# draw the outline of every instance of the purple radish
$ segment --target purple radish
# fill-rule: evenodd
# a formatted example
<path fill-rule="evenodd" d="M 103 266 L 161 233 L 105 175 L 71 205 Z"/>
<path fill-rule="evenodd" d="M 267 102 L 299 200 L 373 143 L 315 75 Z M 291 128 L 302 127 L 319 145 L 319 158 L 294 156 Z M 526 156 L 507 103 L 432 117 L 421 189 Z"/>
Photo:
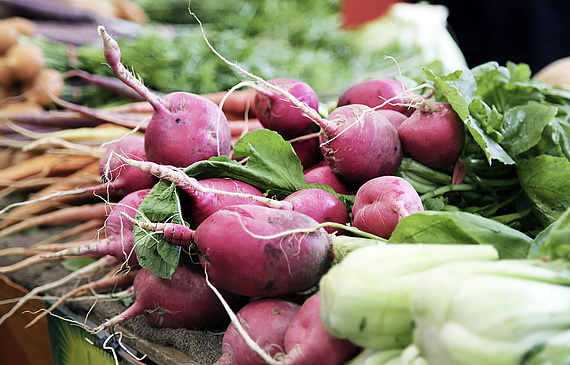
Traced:
<path fill-rule="evenodd" d="M 284 339 L 287 328 L 300 308 L 298 304 L 286 300 L 275 298 L 253 300 L 237 312 L 237 318 L 249 337 L 271 358 L 283 353 L 284 345 Z M 244 365 L 267 364 L 267 361 L 251 348 L 233 322 L 228 327 L 223 338 L 222 355 L 214 365 L 230 364 L 235 365 Z"/>
<path fill-rule="evenodd" d="M 391 235 L 396 226 L 401 219 L 414 213 L 419 212 L 424 210 L 422 202 L 418 194 L 411 184 L 406 180 L 402 178 L 394 176 L 381 176 L 373 179 L 367 182 L 360 187 L 356 194 L 352 210 L 352 225 L 361 230 L 388 239 Z"/>
<path fill-rule="evenodd" d="M 261 124 L 266 128 L 277 132 L 286 139 L 297 137 L 304 133 L 311 125 L 314 122 L 299 109 L 282 95 L 263 88 L 257 88 L 257 92 L 254 98 L 253 109 Z M 314 90 L 306 83 L 298 80 L 287 78 L 276 78 L 266 82 L 282 87 L 292 95 L 312 109 L 317 110 L 319 103 L 318 97 Z"/>
<path fill-rule="evenodd" d="M 448 102 L 433 102 L 428 110 L 417 110 L 404 122 L 398 128 L 398 132 L 404 152 L 417 161 L 431 168 L 442 168 L 454 164 L 460 157 L 463 151 L 465 140 L 465 127 L 463 122 Z"/>
<path fill-rule="evenodd" d="M 105 223 L 105 229 L 106 237 L 98 241 L 92 242 L 60 251 L 43 257 L 91 255 L 103 256 L 108 255 L 115 257 L 121 262 L 126 262 L 130 267 L 138 266 L 138 261 L 134 251 L 133 224 L 127 217 L 134 218 L 140 205 L 149 193 L 150 189 L 143 189 L 131 193 L 127 195 L 114 206 Z"/>
<path fill-rule="evenodd" d="M 396 174 L 403 155 L 399 137 L 396 128 L 385 118 L 366 105 L 352 104 L 339 107 L 332 111 L 326 120 L 321 122 L 322 132 L 320 137 L 321 145 L 321 150 L 332 171 L 350 184 L 361 184 L 375 177 Z"/>
<path fill-rule="evenodd" d="M 173 92 L 161 98 L 151 92 L 120 63 L 121 53 L 117 42 L 106 33 L 105 28 L 100 26 L 98 30 L 103 39 L 105 58 L 113 71 L 118 78 L 136 91 L 152 105 L 154 113 L 145 131 L 145 147 L 147 159 L 157 163 L 182 167 L 186 167 L 198 161 L 208 159 L 213 156 L 228 155 L 231 148 L 231 131 L 226 117 L 220 108 L 213 102 L 201 96 L 185 92 Z"/>
<path fill-rule="evenodd" d="M 149 270 L 143 268 L 137 274 L 134 280 L 133 287 L 136 298 L 135 302 L 123 312 L 105 322 L 95 329 L 95 333 L 104 330 L 134 317 L 144 315 L 153 326 L 163 328 L 180 328 L 199 329 L 228 319 L 226 310 L 217 296 L 208 285 L 203 269 L 200 265 L 181 261 L 174 273 L 172 280 L 158 277 Z M 218 290 L 229 305 L 234 308 L 241 304 L 243 297 L 232 293 Z"/>
<path fill-rule="evenodd" d="M 307 169 L 312 167 L 323 160 L 323 156 L 320 150 L 319 145 L 319 133 L 309 133 L 288 141 L 291 143 L 292 147 L 296 154 L 299 158 L 301 162 L 303 169 Z"/>
<path fill-rule="evenodd" d="M 382 105 L 378 110 L 383 109 L 397 111 L 408 116 L 415 110 L 408 106 L 409 96 L 414 96 L 406 91 L 402 84 L 396 80 L 383 78 L 369 80 L 359 83 L 347 89 L 340 95 L 337 106 L 341 106 L 353 104 L 362 104 L 373 108 Z"/>
<path fill-rule="evenodd" d="M 135 167 L 127 165 L 118 159 L 111 157 L 114 152 L 131 159 L 146 161 L 146 155 L 144 145 L 144 137 L 137 135 L 129 135 L 106 149 L 105 154 L 100 158 L 99 172 L 102 177 L 108 181 L 110 187 L 118 190 L 125 195 L 135 191 L 153 187 L 157 181 L 156 177 L 148 174 Z"/>
<path fill-rule="evenodd" d="M 337 198 L 333 194 L 321 189 L 302 189 L 291 194 L 283 200 L 289 202 L 293 205 L 293 210 L 307 215 L 320 223 L 331 222 L 338 223 L 343 225 L 350 222 L 349 214 L 345 205 Z M 324 228 L 330 234 L 341 231 L 339 228 L 329 227 Z"/>
<path fill-rule="evenodd" d="M 405 120 L 407 120 L 409 116 L 406 115 L 400 112 L 388 109 L 377 109 L 376 112 L 382 115 L 387 118 L 390 123 L 397 129 Z"/>
<path fill-rule="evenodd" d="M 331 239 L 325 230 L 317 227 L 318 222 L 306 215 L 295 211 L 274 209 L 256 205 L 238 205 L 219 210 L 202 222 L 192 237 L 200 252 L 200 261 L 206 269 L 212 283 L 218 287 L 246 296 L 261 297 L 277 296 L 297 293 L 309 289 L 317 284 L 323 274 L 330 268 L 333 256 Z"/>
<path fill-rule="evenodd" d="M 316 293 L 304 302 L 289 325 L 285 333 L 284 342 L 284 349 L 287 357 L 283 360 L 283 364 L 294 365 L 319 365 L 323 364 L 332 365 L 341 365 L 346 363 L 351 359 L 356 356 L 360 349 L 358 346 L 345 339 L 339 339 L 331 335 L 325 328 L 320 317 L 320 304 L 321 302 L 320 293 Z"/>
<path fill-rule="evenodd" d="M 219 178 L 212 178 L 196 181 L 200 184 L 202 191 L 188 185 L 184 190 L 187 194 L 183 196 L 188 202 L 185 206 L 184 211 L 184 215 L 191 226 L 196 227 L 205 219 L 212 214 L 219 210 L 229 206 L 246 204 L 259 205 L 265 205 L 263 202 L 251 199 L 249 196 L 255 196 L 264 198 L 264 195 L 256 188 L 244 182 L 236 180 Z M 230 195 L 222 195 L 214 191 L 223 191 L 227 193 L 235 193 L 240 196 Z"/>
<path fill-rule="evenodd" d="M 353 188 L 343 181 L 333 172 L 328 164 L 317 166 L 311 168 L 304 172 L 305 179 L 307 183 L 320 183 L 331 186 L 336 193 L 343 194 L 351 195 L 355 194 L 357 189 Z"/>

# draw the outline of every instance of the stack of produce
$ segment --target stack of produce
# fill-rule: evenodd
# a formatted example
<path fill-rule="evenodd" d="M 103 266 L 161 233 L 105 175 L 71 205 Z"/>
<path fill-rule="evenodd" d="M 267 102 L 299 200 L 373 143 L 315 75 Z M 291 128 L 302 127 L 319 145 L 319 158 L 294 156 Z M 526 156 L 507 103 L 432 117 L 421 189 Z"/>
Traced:
<path fill-rule="evenodd" d="M 181 91 L 155 93 L 121 63 L 121 47 L 101 25 L 102 52 L 115 77 L 144 100 L 117 109 L 91 109 L 52 97 L 52 101 L 79 117 L 97 121 L 98 128 L 117 130 L 120 136 L 87 151 L 87 145 L 45 141 L 61 153 L 90 156 L 91 175 L 101 176 L 76 189 L 71 188 L 9 204 L 1 210 L 6 235 L 15 233 L 15 210 L 48 202 L 102 196 L 106 202 L 85 206 L 91 214 L 89 231 L 105 228 L 97 240 L 41 245 L 20 252 L 33 258 L 10 269 L 37 262 L 87 254 L 93 261 L 66 277 L 67 282 L 87 274 L 131 272 L 122 284 L 136 299 L 128 308 L 89 330 L 98 333 L 141 315 L 154 327 L 205 330 L 217 325 L 226 328 L 217 364 L 370 364 L 472 364 L 567 363 L 570 358 L 568 308 L 568 253 L 567 238 L 570 195 L 567 178 L 570 173 L 569 115 L 570 91 L 535 80 L 527 65 L 489 63 L 444 74 L 424 66 L 422 77 L 377 78 L 357 83 L 339 94 L 334 103 L 324 103 L 308 82 L 286 77 L 266 80 L 227 60 L 205 40 L 212 53 L 245 78 L 228 92 L 199 95 Z M 25 297 L 0 319 L 0 324 L 20 307 Z M 31 290 L 33 295 L 54 287 L 48 285 Z M 135 105 L 145 115 L 133 118 Z"/>

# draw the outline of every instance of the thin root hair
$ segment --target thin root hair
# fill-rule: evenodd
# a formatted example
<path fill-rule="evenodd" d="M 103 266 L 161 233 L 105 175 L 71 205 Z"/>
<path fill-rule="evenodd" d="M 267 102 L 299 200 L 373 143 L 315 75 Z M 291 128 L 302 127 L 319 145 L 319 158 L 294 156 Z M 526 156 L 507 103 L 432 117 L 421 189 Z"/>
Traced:
<path fill-rule="evenodd" d="M 266 352 L 261 348 L 257 342 L 252 339 L 242 325 L 240 320 L 237 317 L 216 287 L 211 284 L 206 268 L 204 270 L 206 278 L 206 283 L 212 290 L 218 298 L 223 306 L 239 334 L 243 337 L 247 345 L 256 353 L 263 358 L 264 361 L 271 365 L 281 365 L 281 362 L 274 359 Z"/>

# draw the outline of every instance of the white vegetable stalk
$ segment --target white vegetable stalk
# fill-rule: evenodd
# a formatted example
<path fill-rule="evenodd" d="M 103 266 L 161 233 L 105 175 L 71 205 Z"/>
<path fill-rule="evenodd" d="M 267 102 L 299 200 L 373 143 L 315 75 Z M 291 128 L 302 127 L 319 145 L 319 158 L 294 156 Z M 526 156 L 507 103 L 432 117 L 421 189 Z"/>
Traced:
<path fill-rule="evenodd" d="M 391 7 L 387 13 L 376 21 L 368 23 L 362 30 L 361 39 L 363 48 L 370 50 L 382 50 L 390 47 L 416 53 L 424 65 L 436 61 L 441 61 L 445 73 L 453 72 L 466 66 L 466 60 L 461 50 L 447 29 L 448 8 L 442 5 L 397 3 Z"/>
<path fill-rule="evenodd" d="M 368 348 L 387 349 L 403 348 L 412 343 L 413 321 L 409 307 L 410 297 L 415 283 L 425 271 L 450 262 L 477 260 L 498 260 L 497 251 L 490 245 L 396 244 L 387 244 L 360 248 L 348 254 L 344 259 L 325 274 L 320 283 L 321 299 L 321 318 L 328 331 L 334 336 L 348 340 L 360 346 Z"/>
<path fill-rule="evenodd" d="M 536 261 L 503 261 L 493 262 L 451 263 L 426 273 L 417 283 L 411 297 L 411 309 L 416 327 L 414 334 L 414 343 L 430 364 L 447 365 L 466 365 L 491 364 L 500 365 L 560 363 L 567 364 L 570 357 L 570 272 L 568 268 L 561 271 L 535 265 Z M 551 356 L 558 356 L 563 362 L 555 362 Z"/>

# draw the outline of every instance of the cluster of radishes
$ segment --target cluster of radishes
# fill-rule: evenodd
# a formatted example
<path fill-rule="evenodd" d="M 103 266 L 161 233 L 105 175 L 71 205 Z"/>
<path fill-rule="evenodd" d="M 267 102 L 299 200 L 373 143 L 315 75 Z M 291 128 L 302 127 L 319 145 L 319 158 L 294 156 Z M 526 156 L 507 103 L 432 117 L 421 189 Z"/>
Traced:
<path fill-rule="evenodd" d="M 101 161 L 101 173 L 109 180 L 106 186 L 121 189 L 126 195 L 111 212 L 106 223 L 107 239 L 60 252 L 64 256 L 86 253 L 112 257 L 133 267 L 138 266 L 132 229 L 135 224 L 153 234 L 157 234 L 173 244 L 185 247 L 191 255 L 183 258 L 172 279 L 159 278 L 147 269 L 141 269 L 134 280 L 135 303 L 124 312 L 102 324 L 97 330 L 102 330 L 137 315 L 145 315 L 155 326 L 200 328 L 227 319 L 228 313 L 232 320 L 224 336 L 223 354 L 218 363 L 245 364 L 265 363 L 288 364 L 342 364 L 357 354 L 357 346 L 329 335 L 320 322 L 318 282 L 333 264 L 335 237 L 344 233 L 337 227 L 350 225 L 387 240 L 402 217 L 424 210 L 419 195 L 407 181 L 395 175 L 405 154 L 434 169 L 451 165 L 461 156 L 465 137 L 463 123 L 448 104 L 431 102 L 403 88 L 401 83 L 386 79 L 369 81 L 352 87 L 340 96 L 338 105 L 326 118 L 318 112 L 318 97 L 308 84 L 285 78 L 247 84 L 257 91 L 252 101 L 253 111 L 264 128 L 272 130 L 289 140 L 305 168 L 307 182 L 329 184 L 338 194 L 356 194 L 351 211 L 333 194 L 320 188 L 299 190 L 283 200 L 274 200 L 246 182 L 228 179 L 195 180 L 180 169 L 215 156 L 231 156 L 232 146 L 229 123 L 219 105 L 198 95 L 179 91 L 162 97 L 152 93 L 122 65 L 118 44 L 100 27 L 107 61 L 118 78 L 148 100 L 154 111 L 143 138 L 131 136 L 112 146 Z M 155 183 L 157 178 L 170 180 L 184 192 L 181 202 L 185 224 L 136 220 L 137 209 Z"/>

